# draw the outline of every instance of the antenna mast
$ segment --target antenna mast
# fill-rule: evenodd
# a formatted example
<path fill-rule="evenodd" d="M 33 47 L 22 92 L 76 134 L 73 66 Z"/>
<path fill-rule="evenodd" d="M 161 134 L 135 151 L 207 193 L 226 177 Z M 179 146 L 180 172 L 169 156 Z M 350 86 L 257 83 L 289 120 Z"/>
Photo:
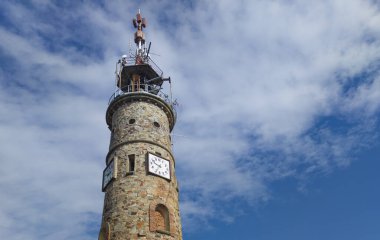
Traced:
<path fill-rule="evenodd" d="M 135 64 L 144 64 L 147 59 L 148 59 L 146 47 L 145 49 L 145 36 L 142 28 L 146 28 L 147 24 L 146 19 L 141 16 L 140 9 L 139 9 L 137 15 L 136 13 L 136 18 L 133 19 L 133 24 L 136 29 L 137 29 L 135 33 L 134 40 L 136 44 L 136 55 Z"/>

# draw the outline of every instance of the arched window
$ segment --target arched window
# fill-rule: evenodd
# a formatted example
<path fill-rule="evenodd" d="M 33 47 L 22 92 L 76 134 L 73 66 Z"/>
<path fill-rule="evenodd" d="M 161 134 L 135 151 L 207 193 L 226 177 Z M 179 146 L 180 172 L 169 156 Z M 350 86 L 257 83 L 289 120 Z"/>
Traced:
<path fill-rule="evenodd" d="M 165 232 L 170 233 L 170 227 L 169 212 L 166 206 L 162 204 L 158 204 L 155 209 L 153 219 L 154 217 L 155 228 L 156 230 Z"/>

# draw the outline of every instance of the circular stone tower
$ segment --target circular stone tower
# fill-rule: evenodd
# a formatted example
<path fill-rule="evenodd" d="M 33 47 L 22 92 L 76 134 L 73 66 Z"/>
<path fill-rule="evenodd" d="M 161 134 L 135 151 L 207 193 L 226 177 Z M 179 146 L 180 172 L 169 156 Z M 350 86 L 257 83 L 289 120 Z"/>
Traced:
<path fill-rule="evenodd" d="M 182 232 L 179 212 L 178 193 L 178 186 L 175 171 L 175 160 L 173 154 L 170 134 L 175 124 L 176 117 L 171 98 L 171 93 L 165 95 L 162 91 L 164 82 L 171 84 L 170 78 L 163 78 L 162 72 L 149 57 L 150 43 L 148 48 L 145 47 L 145 39 L 142 29 L 146 27 L 146 20 L 138 13 L 132 24 L 138 29 L 135 34 L 136 52 L 127 56 L 125 55 L 118 61 L 116 71 L 117 88 L 110 100 L 106 115 L 106 120 L 111 133 L 110 147 L 106 159 L 106 166 L 103 172 L 102 189 L 105 193 L 102 223 L 99 235 L 100 240 L 164 239 L 177 240 L 182 239 Z"/>

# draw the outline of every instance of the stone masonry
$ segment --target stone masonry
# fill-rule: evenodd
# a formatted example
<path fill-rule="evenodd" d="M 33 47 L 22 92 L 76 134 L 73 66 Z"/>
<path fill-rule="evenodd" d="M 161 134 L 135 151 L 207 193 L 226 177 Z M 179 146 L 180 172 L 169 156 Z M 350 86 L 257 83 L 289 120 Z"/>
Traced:
<path fill-rule="evenodd" d="M 111 138 L 109 150 L 106 159 L 107 166 L 112 160 L 117 162 L 117 177 L 111 181 L 105 189 L 105 196 L 101 231 L 109 233 L 110 240 L 159 239 L 182 240 L 182 233 L 178 200 L 178 186 L 175 171 L 175 162 L 172 152 L 170 133 L 175 123 L 175 116 L 171 107 L 158 96 L 142 92 L 135 92 L 120 96 L 112 101 L 108 108 L 106 119 L 111 132 Z M 147 160 L 148 152 L 170 161 L 171 180 L 168 180 L 149 173 L 147 167 Z"/>

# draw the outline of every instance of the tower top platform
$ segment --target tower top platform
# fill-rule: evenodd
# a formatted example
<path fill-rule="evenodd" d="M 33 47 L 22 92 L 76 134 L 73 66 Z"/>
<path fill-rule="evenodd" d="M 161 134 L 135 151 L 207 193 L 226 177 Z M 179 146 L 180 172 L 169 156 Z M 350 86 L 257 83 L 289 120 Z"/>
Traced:
<path fill-rule="evenodd" d="M 133 21 L 133 25 L 136 29 L 134 36 L 134 41 L 136 45 L 136 49 L 134 53 L 131 50 L 128 55 L 124 55 L 117 61 L 115 70 L 116 80 L 116 89 L 114 93 L 111 97 L 109 103 L 119 96 L 131 93 L 143 92 L 159 96 L 160 97 L 171 106 L 175 103 L 172 102 L 171 81 L 170 77 L 164 79 L 162 70 L 157 65 L 150 57 L 151 42 L 147 47 L 146 44 L 145 35 L 142 29 L 147 27 L 147 20 L 141 16 L 140 9 Z M 169 83 L 170 91 L 169 93 L 163 93 L 163 85 L 166 80 Z"/>

